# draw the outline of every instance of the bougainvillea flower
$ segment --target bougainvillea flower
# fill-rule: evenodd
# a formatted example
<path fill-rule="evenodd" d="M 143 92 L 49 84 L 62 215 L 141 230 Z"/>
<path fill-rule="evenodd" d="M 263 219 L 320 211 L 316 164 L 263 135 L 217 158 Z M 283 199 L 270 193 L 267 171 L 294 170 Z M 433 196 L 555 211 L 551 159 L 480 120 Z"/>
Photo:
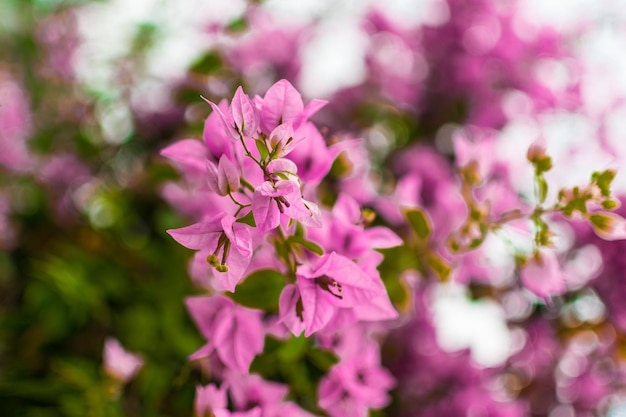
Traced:
<path fill-rule="evenodd" d="M 117 339 L 111 338 L 107 338 L 104 345 L 103 362 L 106 372 L 123 383 L 127 382 L 140 370 L 144 363 L 143 359 L 140 355 L 134 354 L 127 351 L 123 348 Z"/>
<path fill-rule="evenodd" d="M 564 274 L 559 264 L 556 253 L 553 250 L 545 249 L 540 251 L 522 268 L 520 275 L 522 284 L 529 290 L 542 299 L 546 299 L 552 296 L 563 293 L 566 289 Z"/>
<path fill-rule="evenodd" d="M 326 376 L 322 378 L 319 387 L 319 405 L 333 417 L 355 416 L 367 416 L 368 408 L 382 408 L 391 401 L 387 391 L 395 385 L 395 381 L 388 370 L 380 366 L 380 355 L 376 343 L 364 343 L 358 354 L 350 358 L 342 360 L 339 364 L 335 365 Z"/>
<path fill-rule="evenodd" d="M 197 250 L 202 250 L 207 253 L 206 262 L 214 268 L 220 280 L 225 283 L 226 290 L 233 291 L 236 284 L 241 280 L 243 272 L 249 263 L 252 256 L 252 241 L 250 231 L 250 226 L 235 221 L 234 217 L 223 213 L 214 219 L 204 221 L 185 227 L 177 229 L 171 229 L 167 231 L 178 243 L 190 249 Z"/>
<path fill-rule="evenodd" d="M 288 393 L 288 387 L 282 384 L 265 380 L 258 375 L 229 372 L 226 378 L 233 404 L 233 407 L 237 410 L 245 411 L 253 407 L 258 407 L 261 411 L 261 417 L 281 417 L 285 416 L 296 417 L 313 417 L 313 415 L 303 410 L 294 403 L 284 400 Z"/>
<path fill-rule="evenodd" d="M 263 350 L 264 342 L 264 328 L 262 320 L 262 312 L 240 306 L 227 297 L 218 295 L 216 296 L 191 297 L 186 300 L 187 308 L 201 333 L 208 341 L 206 345 L 191 355 L 190 359 L 199 359 L 207 356 L 215 351 L 222 362 L 229 368 L 246 374 L 255 356 Z"/>
<path fill-rule="evenodd" d="M 207 181 L 210 190 L 221 196 L 225 196 L 232 192 L 237 192 L 240 184 L 240 173 L 238 167 L 235 166 L 226 155 L 222 155 L 217 165 L 210 161 L 206 162 Z"/>
<path fill-rule="evenodd" d="M 402 244 L 402 240 L 396 234 L 386 227 L 378 226 L 364 228 L 364 220 L 358 203 L 346 193 L 340 193 L 333 209 L 322 226 L 320 230 L 309 230 L 309 238 L 321 244 L 329 251 L 333 251 L 350 258 L 357 258 L 374 249 L 391 248 Z"/>
<path fill-rule="evenodd" d="M 270 181 L 266 181 L 256 188 L 252 200 L 252 212 L 259 232 L 265 232 L 276 228 L 280 223 L 281 214 L 296 220 L 306 218 L 312 216 L 312 212 L 305 204 L 302 197 L 299 185 L 293 181 L 287 180 L 281 180 L 274 182 Z"/>
<path fill-rule="evenodd" d="M 271 87 L 267 91 L 263 99 L 263 103 L 260 114 L 261 120 L 261 126 L 265 132 L 269 134 L 276 127 L 285 123 L 293 122 L 298 115 L 303 111 L 304 107 L 301 96 L 295 88 L 288 81 L 283 79 L 277 82 Z"/>
<path fill-rule="evenodd" d="M 269 149 L 272 154 L 278 157 L 284 156 L 290 153 L 298 144 L 299 140 L 296 140 L 294 131 L 291 122 L 279 124 L 276 128 L 275 127 L 269 135 Z"/>
<path fill-rule="evenodd" d="M 174 162 L 184 174 L 194 178 L 201 178 L 205 173 L 208 153 L 206 148 L 202 142 L 194 139 L 184 139 L 174 143 L 161 150 L 160 154 Z"/>
<path fill-rule="evenodd" d="M 356 311 L 357 308 L 365 313 L 368 309 L 375 309 L 379 307 L 371 302 L 381 296 L 389 299 L 381 282 L 380 285 L 363 271 L 358 265 L 349 259 L 334 252 L 332 252 L 321 257 L 314 268 L 303 264 L 298 268 L 296 285 L 300 295 L 302 310 L 300 315 L 305 327 L 305 336 L 309 336 L 325 327 L 344 310 Z M 390 317 L 376 318 L 383 320 Z M 284 307 L 289 305 L 285 302 Z M 282 315 L 291 314 L 286 312 Z"/>
<path fill-rule="evenodd" d="M 197 386 L 196 391 L 194 408 L 196 417 L 202 417 L 214 415 L 217 416 L 220 411 L 227 411 L 227 402 L 226 391 L 224 387 L 220 388 L 212 384 L 205 386 Z"/>
<path fill-rule="evenodd" d="M 222 126 L 223 130 L 228 138 L 233 141 L 239 141 L 239 133 L 237 129 L 233 115 L 231 111 L 222 112 L 219 106 L 207 99 L 202 97 L 212 108 L 213 112 L 217 114 Z"/>
<path fill-rule="evenodd" d="M 251 137 L 257 133 L 260 121 L 258 112 L 252 101 L 250 99 L 243 91 L 241 85 L 236 91 L 231 103 L 231 108 L 234 125 L 241 134 L 246 137 Z"/>

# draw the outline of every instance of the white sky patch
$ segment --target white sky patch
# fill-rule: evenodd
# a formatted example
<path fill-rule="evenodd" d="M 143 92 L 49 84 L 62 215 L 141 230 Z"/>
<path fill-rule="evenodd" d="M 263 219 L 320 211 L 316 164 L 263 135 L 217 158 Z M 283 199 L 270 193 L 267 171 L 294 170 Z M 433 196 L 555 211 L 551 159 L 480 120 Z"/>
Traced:
<path fill-rule="evenodd" d="M 299 83 L 300 87 L 305 95 L 311 97 L 326 98 L 338 89 L 357 85 L 363 81 L 366 75 L 364 57 L 368 42 L 367 35 L 355 24 L 351 25 L 339 20 L 320 25 L 318 29 L 316 38 L 305 48 L 303 55 L 303 67 Z"/>
<path fill-rule="evenodd" d="M 505 313 L 501 305 L 493 301 L 484 300 L 474 301 L 467 298 L 463 287 L 454 284 L 440 285 L 435 291 L 432 305 L 438 344 L 447 351 L 456 351 L 467 348 L 471 349 L 471 356 L 478 364 L 489 367 L 501 364 L 507 360 L 512 350 L 512 335 L 505 322 Z"/>

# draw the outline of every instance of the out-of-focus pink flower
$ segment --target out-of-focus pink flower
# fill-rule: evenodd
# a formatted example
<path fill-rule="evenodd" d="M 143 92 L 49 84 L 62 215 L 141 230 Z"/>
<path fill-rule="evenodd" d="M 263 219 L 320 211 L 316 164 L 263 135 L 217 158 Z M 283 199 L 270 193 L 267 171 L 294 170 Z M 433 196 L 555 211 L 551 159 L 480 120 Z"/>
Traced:
<path fill-rule="evenodd" d="M 131 353 L 125 350 L 121 345 L 117 339 L 111 338 L 107 338 L 104 347 L 103 361 L 106 372 L 123 383 L 125 383 L 132 379 L 141 368 L 143 366 L 144 362 L 140 355 Z"/>
<path fill-rule="evenodd" d="M 371 277 L 358 265 L 347 258 L 334 252 L 323 256 L 314 266 L 302 265 L 298 268 L 296 286 L 300 296 L 302 309 L 297 314 L 304 323 L 305 333 L 307 337 L 334 322 L 336 326 L 345 325 L 360 319 L 367 320 L 386 320 L 396 318 L 398 314 L 393 307 L 379 277 Z M 290 315 L 294 312 L 281 312 L 281 315 Z M 285 303 L 285 307 L 292 305 Z"/>
<path fill-rule="evenodd" d="M 26 143 L 31 130 L 31 117 L 28 102 L 24 90 L 7 73 L 0 71 L 0 115 L 0 165 L 12 171 L 20 173 L 27 172 L 33 168 L 34 161 L 27 148 Z"/>
<path fill-rule="evenodd" d="M 262 312 L 237 305 L 227 297 L 220 296 L 190 297 L 185 301 L 189 312 L 203 336 L 207 339 L 207 343 L 189 358 L 198 359 L 206 357 L 215 351 L 222 362 L 229 368 L 246 374 L 254 357 L 262 351 L 264 344 L 264 327 L 261 317 Z"/>
<path fill-rule="evenodd" d="M 204 221 L 185 227 L 177 229 L 171 229 L 167 231 L 178 243 L 190 249 L 199 250 L 206 256 L 206 262 L 215 269 L 216 278 L 220 281 L 222 287 L 232 292 L 237 284 L 241 280 L 252 255 L 252 241 L 249 226 L 235 221 L 234 217 L 222 213 L 213 219 Z"/>
<path fill-rule="evenodd" d="M 545 300 L 552 296 L 561 294 L 566 291 L 565 279 L 556 254 L 553 250 L 547 249 L 538 251 L 523 268 L 520 274 L 522 284 L 537 296 Z"/>

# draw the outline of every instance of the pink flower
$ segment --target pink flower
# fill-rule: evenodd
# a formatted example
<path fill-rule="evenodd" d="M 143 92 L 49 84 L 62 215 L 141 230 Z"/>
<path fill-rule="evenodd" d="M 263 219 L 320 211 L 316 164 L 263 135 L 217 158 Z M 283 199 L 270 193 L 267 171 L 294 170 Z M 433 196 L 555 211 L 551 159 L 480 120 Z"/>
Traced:
<path fill-rule="evenodd" d="M 230 193 L 238 191 L 240 183 L 240 174 L 239 170 L 230 160 L 226 155 L 222 155 L 217 166 L 213 162 L 207 161 L 206 165 L 207 181 L 210 190 L 221 196 L 225 196 Z"/>
<path fill-rule="evenodd" d="M 292 286 L 284 288 L 281 298 L 281 320 L 292 330 L 301 330 L 301 326 L 297 322 L 293 314 L 303 323 L 306 337 L 332 324 L 336 327 L 341 327 L 352 323 L 359 319 L 368 320 L 383 320 L 398 317 L 390 303 L 384 287 L 379 279 L 370 276 L 356 264 L 349 259 L 334 252 L 323 256 L 314 267 L 303 265 L 297 269 L 297 280 L 295 286 L 299 295 L 299 302 Z"/>
<path fill-rule="evenodd" d="M 272 154 L 278 157 L 284 156 L 291 152 L 295 148 L 299 141 L 295 140 L 295 136 L 292 124 L 291 122 L 281 124 L 274 128 L 269 135 L 269 149 Z"/>
<path fill-rule="evenodd" d="M 259 115 L 256 108 L 248 96 L 243 91 L 241 85 L 236 91 L 231 103 L 231 110 L 234 124 L 238 132 L 240 132 L 242 136 L 249 137 L 256 135 L 259 127 Z"/>
<path fill-rule="evenodd" d="M 201 250 L 206 257 L 206 262 L 214 268 L 218 279 L 224 288 L 232 292 L 237 284 L 242 278 L 252 256 L 252 242 L 249 225 L 236 222 L 234 217 L 222 213 L 212 220 L 204 221 L 185 227 L 177 229 L 171 229 L 167 231 L 178 243 L 190 249 Z"/>
<path fill-rule="evenodd" d="M 322 378 L 319 387 L 319 406 L 327 411 L 331 417 L 363 417 L 368 415 L 369 408 L 381 408 L 387 405 L 390 400 L 387 391 L 395 385 L 395 381 L 388 370 L 380 366 L 380 358 L 378 347 L 375 343 L 368 343 L 363 345 L 358 355 L 343 361 L 333 367 L 328 374 Z"/>
<path fill-rule="evenodd" d="M 194 407 L 196 417 L 202 417 L 216 415 L 220 412 L 227 412 L 227 403 L 226 392 L 224 388 L 218 388 L 212 384 L 205 386 L 196 386 L 195 406 Z"/>
<path fill-rule="evenodd" d="M 243 373 L 247 373 L 254 357 L 263 350 L 264 342 L 264 327 L 261 316 L 262 312 L 237 305 L 227 297 L 217 295 L 213 296 L 191 297 L 186 299 L 186 304 L 189 312 L 203 336 L 207 339 L 208 343 L 189 357 L 193 360 L 206 357 L 215 351 L 222 362 L 229 368 Z"/>
<path fill-rule="evenodd" d="M 309 230 L 309 237 L 313 240 L 319 242 L 329 251 L 335 251 L 344 256 L 355 259 L 374 249 L 390 248 L 403 244 L 402 240 L 396 234 L 386 227 L 380 226 L 365 228 L 360 206 L 352 197 L 345 193 L 340 193 L 330 215 L 326 218 L 322 228 L 317 230 L 313 229 Z"/>
<path fill-rule="evenodd" d="M 139 355 L 128 352 L 123 348 L 117 339 L 111 338 L 107 338 L 104 347 L 103 361 L 106 372 L 120 381 L 125 383 L 135 376 L 144 364 L 142 357 Z"/>
<path fill-rule="evenodd" d="M 520 273 L 522 285 L 536 295 L 544 300 L 552 296 L 563 293 L 566 289 L 564 276 L 555 252 L 549 249 L 545 249 L 539 251 L 523 268 Z"/>
<path fill-rule="evenodd" d="M 228 374 L 226 382 L 229 387 L 234 409 L 244 411 L 250 409 L 261 409 L 260 416 L 265 417 L 281 417 L 285 416 L 294 417 L 313 417 L 311 414 L 303 410 L 294 403 L 284 400 L 288 393 L 288 386 L 279 383 L 267 381 L 256 375 L 246 375 L 233 372 Z"/>
<path fill-rule="evenodd" d="M 296 182 L 288 180 L 279 180 L 275 182 L 266 181 L 256 188 L 252 200 L 252 212 L 259 232 L 265 232 L 274 229 L 280 224 L 281 214 L 292 219 L 298 220 L 310 217 L 314 214 L 314 210 L 310 209 L 315 204 L 303 201 L 299 185 Z"/>
<path fill-rule="evenodd" d="M 264 97 L 260 115 L 261 119 L 261 126 L 265 132 L 269 134 L 276 127 L 285 123 L 293 122 L 299 114 L 303 111 L 304 107 L 301 96 L 298 92 L 288 81 L 283 79 L 279 81 L 269 88 Z"/>

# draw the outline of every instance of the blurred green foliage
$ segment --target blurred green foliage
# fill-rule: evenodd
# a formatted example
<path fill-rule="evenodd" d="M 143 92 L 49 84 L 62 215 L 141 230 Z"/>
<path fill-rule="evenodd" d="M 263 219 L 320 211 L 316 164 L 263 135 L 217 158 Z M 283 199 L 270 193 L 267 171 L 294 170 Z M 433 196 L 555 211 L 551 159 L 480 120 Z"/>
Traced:
<path fill-rule="evenodd" d="M 88 0 L 7 0 L 0 3 L 0 69 L 10 72 L 24 88 L 32 113 L 32 126 L 28 149 L 41 161 L 60 153 L 76 155 L 92 174 L 91 192 L 87 201 L 64 217 L 55 210 L 60 196 L 34 172 L 14 173 L 0 169 L 0 190 L 8 194 L 14 210 L 11 220 L 18 230 L 17 244 L 12 248 L 0 253 L 0 413 L 3 417 L 56 416 L 188 416 L 192 407 L 196 376 L 189 368 L 186 357 L 203 343 L 184 307 L 183 299 L 194 292 L 186 272 L 189 253 L 173 242 L 165 232 L 165 228 L 182 226 L 183 222 L 158 196 L 164 181 L 173 177 L 172 169 L 154 156 L 178 127 L 176 123 L 161 130 L 144 129 L 137 119 L 128 138 L 119 144 L 106 142 L 95 110 L 98 105 L 111 100 L 124 104 L 125 97 L 99 95 L 58 74 L 46 72 L 49 56 L 40 38 L 41 24 L 55 18 L 63 25 L 70 8 Z M 145 365 L 132 381 L 122 387 L 103 371 L 103 344 L 107 337 L 116 337 L 127 350 L 143 355 Z M 132 52 L 137 60 L 151 47 L 155 29 L 148 24 L 139 28 Z"/>

